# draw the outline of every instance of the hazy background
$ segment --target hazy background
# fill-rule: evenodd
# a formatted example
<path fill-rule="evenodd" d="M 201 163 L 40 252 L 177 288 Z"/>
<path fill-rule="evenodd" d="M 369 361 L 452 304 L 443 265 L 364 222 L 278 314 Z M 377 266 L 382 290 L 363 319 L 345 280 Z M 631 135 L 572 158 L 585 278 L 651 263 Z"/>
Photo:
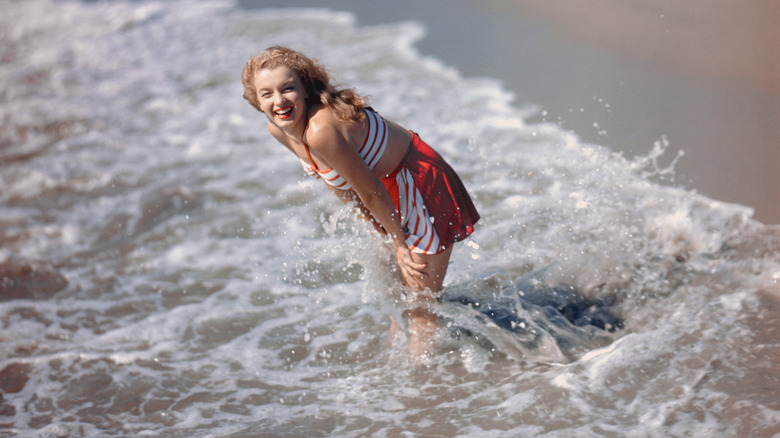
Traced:
<path fill-rule="evenodd" d="M 577 133 L 582 139 L 612 148 L 630 157 L 647 154 L 656 142 L 665 137 L 670 144 L 664 163 L 670 163 L 680 149 L 686 153 L 678 163 L 674 182 L 718 200 L 742 204 L 755 208 L 755 219 L 765 223 L 780 223 L 780 134 L 780 3 L 757 0 L 690 0 L 682 3 L 669 0 L 589 0 L 580 2 L 517 0 L 396 0 L 391 2 L 290 0 L 283 5 L 293 7 L 324 7 L 355 12 L 361 26 L 415 19 L 425 24 L 429 33 L 418 45 L 421 52 L 453 66 L 466 76 L 495 77 L 516 95 L 517 105 L 536 104 L 546 111 L 545 118 Z M 273 1 L 243 0 L 245 7 L 280 7 Z"/>

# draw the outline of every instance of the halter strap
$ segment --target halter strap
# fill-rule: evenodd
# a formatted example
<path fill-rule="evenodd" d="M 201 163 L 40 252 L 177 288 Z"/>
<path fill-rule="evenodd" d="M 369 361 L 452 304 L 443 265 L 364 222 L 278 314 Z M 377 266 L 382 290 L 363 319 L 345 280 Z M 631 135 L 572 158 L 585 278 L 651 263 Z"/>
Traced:
<path fill-rule="evenodd" d="M 308 114 L 307 110 L 306 117 L 306 122 L 302 134 L 301 141 L 304 147 L 310 162 L 311 167 L 316 171 L 319 172 L 319 168 L 314 161 L 312 156 L 310 152 L 310 148 L 304 139 L 306 131 L 308 127 L 308 120 L 309 122 Z"/>

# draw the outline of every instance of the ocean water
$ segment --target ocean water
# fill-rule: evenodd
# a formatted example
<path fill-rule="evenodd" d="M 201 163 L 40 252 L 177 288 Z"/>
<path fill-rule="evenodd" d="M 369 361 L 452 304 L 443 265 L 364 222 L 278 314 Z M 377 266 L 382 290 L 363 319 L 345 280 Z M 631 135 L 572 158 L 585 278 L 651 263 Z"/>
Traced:
<path fill-rule="evenodd" d="M 530 122 L 544 118 L 539 108 L 514 106 L 511 94 L 491 79 L 468 79 L 435 58 L 421 56 L 413 47 L 426 30 L 414 22 L 362 27 L 351 14 L 318 9 L 243 10 L 230 2 L 83 2 L 34 0 L 2 3 L 0 18 L 0 243 L 0 435 L 58 437 L 97 436 L 232 437 L 255 436 L 618 436 L 777 436 L 780 432 L 780 316 L 780 230 L 752 220 L 752 209 L 711 199 L 670 183 L 675 168 L 664 141 L 631 160 L 550 123 Z M 295 158 L 267 135 L 262 116 L 241 99 L 240 72 L 246 59 L 274 43 L 300 48 L 329 67 L 338 81 L 366 94 L 380 113 L 418 132 L 457 168 L 483 217 L 472 237 L 455 248 L 444 294 L 471 297 L 471 306 L 449 301 L 433 307 L 442 318 L 435 353 L 414 362 L 405 353 L 405 339 L 389 340 L 388 323 L 408 305 L 383 241 L 350 214 L 321 183 L 305 176 Z M 552 296 L 531 302 L 529 283 L 543 291 L 567 284 L 592 303 L 586 311 L 603 311 L 622 321 L 612 329 L 572 323 Z M 515 315 L 510 331 L 484 315 L 485 302 L 496 302 Z"/>

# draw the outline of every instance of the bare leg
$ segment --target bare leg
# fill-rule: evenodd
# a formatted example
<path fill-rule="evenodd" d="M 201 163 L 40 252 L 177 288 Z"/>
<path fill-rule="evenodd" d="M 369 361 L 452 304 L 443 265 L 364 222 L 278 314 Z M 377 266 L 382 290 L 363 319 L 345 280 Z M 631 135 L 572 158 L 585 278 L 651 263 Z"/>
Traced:
<path fill-rule="evenodd" d="M 409 336 L 408 343 L 408 350 L 414 356 L 421 356 L 430 350 L 437 325 L 437 318 L 429 309 L 429 305 L 436 300 L 436 295 L 441 289 L 447 270 L 452 250 L 452 246 L 446 250 L 436 255 L 412 254 L 414 260 L 420 262 L 427 263 L 426 273 L 429 275 L 423 279 L 424 287 L 430 292 L 420 291 L 416 298 L 417 302 L 415 308 L 407 311 L 404 314 L 407 319 Z"/>

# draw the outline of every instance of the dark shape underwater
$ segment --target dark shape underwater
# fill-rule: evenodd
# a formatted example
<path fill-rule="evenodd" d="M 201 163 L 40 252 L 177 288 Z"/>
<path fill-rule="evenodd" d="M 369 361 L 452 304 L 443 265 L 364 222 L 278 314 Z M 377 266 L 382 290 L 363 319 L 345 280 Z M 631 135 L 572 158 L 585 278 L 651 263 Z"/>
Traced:
<path fill-rule="evenodd" d="M 585 296 L 580 290 L 573 286 L 565 284 L 549 285 L 543 278 L 547 269 L 531 272 L 514 281 L 508 280 L 506 275 L 500 272 L 495 272 L 465 286 L 449 288 L 442 294 L 442 301 L 446 303 L 457 303 L 468 306 L 478 313 L 477 318 L 482 323 L 489 321 L 516 336 L 523 344 L 532 349 L 539 343 L 538 329 L 550 334 L 561 349 L 566 350 L 576 349 L 583 340 L 599 333 L 613 333 L 623 327 L 623 321 L 609 309 L 615 304 L 615 298 L 593 298 Z M 473 335 L 474 326 L 458 328 L 466 334 Z"/>

